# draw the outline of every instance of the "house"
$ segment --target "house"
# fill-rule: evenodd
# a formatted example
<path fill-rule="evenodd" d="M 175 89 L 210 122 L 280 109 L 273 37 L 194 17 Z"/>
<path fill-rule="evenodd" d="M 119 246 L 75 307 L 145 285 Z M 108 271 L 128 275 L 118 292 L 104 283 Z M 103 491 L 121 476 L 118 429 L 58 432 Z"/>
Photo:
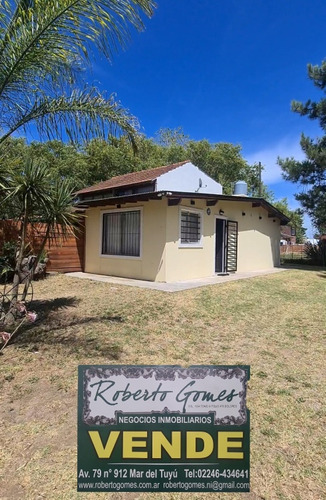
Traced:
<path fill-rule="evenodd" d="M 291 225 L 287 225 L 285 226 L 281 226 L 281 245 L 295 245 L 296 243 L 296 232 L 295 227 L 289 226 Z"/>
<path fill-rule="evenodd" d="M 81 190 L 77 194 L 77 205 L 86 209 L 85 272 L 154 281 L 171 282 L 193 279 L 231 272 L 269 269 L 279 265 L 280 253 L 280 225 L 288 222 L 288 218 L 262 198 L 249 197 L 244 193 L 237 195 L 223 195 L 222 186 L 188 161 L 180 163 L 122 175 Z"/>

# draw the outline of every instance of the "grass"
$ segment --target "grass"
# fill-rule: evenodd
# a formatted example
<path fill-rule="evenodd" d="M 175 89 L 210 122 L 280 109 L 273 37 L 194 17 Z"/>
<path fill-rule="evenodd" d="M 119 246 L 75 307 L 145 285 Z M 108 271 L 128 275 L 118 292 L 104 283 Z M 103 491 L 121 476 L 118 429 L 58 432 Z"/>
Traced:
<path fill-rule="evenodd" d="M 326 271 L 294 269 L 272 275 L 172 294 L 76 279 L 58 275 L 34 284 L 34 299 L 31 308 L 39 313 L 39 322 L 27 326 L 15 343 L 7 348 L 0 360 L 1 403 L 0 499 L 99 499 L 180 500 L 239 499 L 262 500 L 285 499 L 321 500 L 326 497 L 324 456 L 326 451 L 325 430 L 324 338 L 326 319 L 325 297 Z M 251 411 L 251 493 L 168 493 L 160 494 L 124 493 L 76 493 L 76 414 L 77 364 L 116 364 L 251 364 L 248 405 Z"/>

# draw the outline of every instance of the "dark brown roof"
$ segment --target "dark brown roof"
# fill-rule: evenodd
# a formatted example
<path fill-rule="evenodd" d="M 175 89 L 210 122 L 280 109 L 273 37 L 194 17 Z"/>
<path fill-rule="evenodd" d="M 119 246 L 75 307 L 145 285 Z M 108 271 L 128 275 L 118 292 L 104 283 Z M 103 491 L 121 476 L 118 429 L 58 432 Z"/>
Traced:
<path fill-rule="evenodd" d="M 162 175 L 187 163 L 190 161 L 188 160 L 181 162 L 146 170 L 136 172 L 132 172 L 127 174 L 114 177 L 106 181 L 101 182 L 95 185 L 80 190 L 75 194 L 84 194 L 97 191 L 102 191 L 124 186 L 128 186 L 141 184 L 147 182 L 153 181 Z"/>

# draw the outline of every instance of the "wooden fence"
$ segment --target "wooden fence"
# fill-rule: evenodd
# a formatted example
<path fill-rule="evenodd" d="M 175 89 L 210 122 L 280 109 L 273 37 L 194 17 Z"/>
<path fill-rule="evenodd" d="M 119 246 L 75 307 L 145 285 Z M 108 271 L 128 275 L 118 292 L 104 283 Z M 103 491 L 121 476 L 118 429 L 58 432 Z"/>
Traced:
<path fill-rule="evenodd" d="M 77 238 L 71 233 L 64 239 L 60 237 L 48 241 L 45 247 L 46 252 L 49 259 L 47 266 L 47 271 L 53 271 L 66 273 L 67 272 L 83 271 L 84 267 L 84 249 L 85 245 L 84 238 L 84 226 L 82 226 Z M 13 241 L 17 241 L 19 232 L 18 231 L 19 227 L 16 221 L 10 220 L 0 221 L 0 254 L 4 242 Z M 36 224 L 28 227 L 28 239 L 31 243 L 33 252 L 37 252 L 40 247 L 46 228 L 45 224 Z"/>

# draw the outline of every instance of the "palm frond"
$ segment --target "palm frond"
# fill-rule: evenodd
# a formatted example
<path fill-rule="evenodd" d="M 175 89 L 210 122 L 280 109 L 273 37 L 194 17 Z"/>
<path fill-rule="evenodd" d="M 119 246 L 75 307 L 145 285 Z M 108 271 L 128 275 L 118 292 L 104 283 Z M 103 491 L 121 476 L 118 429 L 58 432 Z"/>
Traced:
<path fill-rule="evenodd" d="M 46 205 L 49 200 L 48 189 L 49 175 L 47 167 L 36 162 L 30 157 L 27 157 L 21 169 L 13 168 L 7 174 L 7 187 L 8 193 L 7 198 L 18 198 L 26 200 L 26 202 L 32 206 L 36 203 L 38 205 L 42 204 Z"/>
<path fill-rule="evenodd" d="M 74 191 L 74 187 L 70 181 L 66 179 L 58 179 L 52 186 L 50 192 L 50 201 L 42 211 L 41 221 L 47 224 L 50 239 L 55 239 L 59 237 L 66 238 L 68 234 L 74 233 L 73 234 L 77 235 L 80 229 L 80 223 L 84 216 L 76 212 L 73 207 Z"/>
<path fill-rule="evenodd" d="M 113 95 L 106 99 L 94 88 L 90 90 L 80 91 L 73 91 L 69 97 L 61 96 L 52 98 L 44 97 L 37 99 L 31 107 L 19 105 L 16 109 L 15 118 L 7 132 L 0 139 L 0 143 L 21 127 L 26 127 L 31 121 L 35 122 L 39 133 L 45 136 L 50 140 L 59 136 L 63 137 L 67 135 L 71 141 L 88 140 L 94 137 L 106 137 L 110 134 L 124 133 L 136 149 L 138 123 L 136 119 L 116 101 Z"/>
<path fill-rule="evenodd" d="M 143 29 L 142 15 L 152 16 L 154 0 L 7 0 L 0 2 L 0 143 L 19 128 L 27 126 L 30 121 L 36 120 L 39 131 L 51 139 L 57 134 L 62 136 L 66 134 L 73 138 L 91 138 L 98 134 L 103 137 L 107 131 L 112 133 L 116 130 L 122 130 L 135 145 L 135 119 L 115 101 L 112 96 L 108 99 L 102 98 L 94 88 L 88 94 L 84 92 L 73 92 L 70 97 L 56 97 L 61 94 L 67 95 L 69 89 L 75 86 L 82 66 L 88 59 L 88 48 L 94 44 L 109 57 L 118 46 L 123 46 L 128 39 L 130 28 Z M 77 119 L 76 124 L 71 123 L 73 119 Z"/>
<path fill-rule="evenodd" d="M 141 30 L 143 26 L 141 13 L 148 15 L 152 14 L 154 4 L 152 0 L 35 0 L 27 3 L 21 0 L 17 4 L 16 12 L 11 12 L 11 19 L 8 19 L 7 28 L 2 31 L 0 41 L 0 57 L 1 61 L 0 82 L 0 98 L 7 98 L 8 94 L 15 92 L 25 92 L 31 88 L 38 90 L 38 84 L 46 78 L 52 78 L 54 82 L 62 77 L 66 78 L 67 74 L 62 75 L 62 65 L 72 78 L 71 68 L 74 62 L 85 59 L 90 44 L 94 44 L 109 57 L 118 45 L 123 46 L 128 38 L 130 25 Z"/>

